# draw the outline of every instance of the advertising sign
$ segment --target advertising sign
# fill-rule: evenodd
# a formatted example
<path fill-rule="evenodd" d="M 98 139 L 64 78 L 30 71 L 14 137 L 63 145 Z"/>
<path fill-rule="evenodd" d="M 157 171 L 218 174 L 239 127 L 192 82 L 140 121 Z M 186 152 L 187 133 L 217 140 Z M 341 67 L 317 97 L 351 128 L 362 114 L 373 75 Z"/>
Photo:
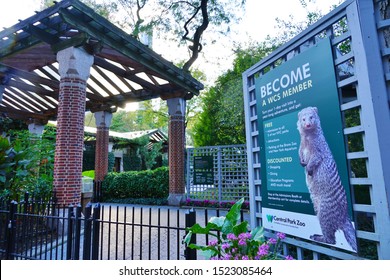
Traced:
<path fill-rule="evenodd" d="M 349 181 L 344 138 L 331 47 L 328 38 L 256 79 L 256 93 L 261 164 L 263 227 L 319 242 L 356 252 L 356 235 L 352 215 Z"/>
<path fill-rule="evenodd" d="M 205 185 L 213 185 L 214 183 L 214 169 L 213 158 L 215 157 L 208 155 L 205 155 L 201 156 L 194 156 L 194 184 Z"/>

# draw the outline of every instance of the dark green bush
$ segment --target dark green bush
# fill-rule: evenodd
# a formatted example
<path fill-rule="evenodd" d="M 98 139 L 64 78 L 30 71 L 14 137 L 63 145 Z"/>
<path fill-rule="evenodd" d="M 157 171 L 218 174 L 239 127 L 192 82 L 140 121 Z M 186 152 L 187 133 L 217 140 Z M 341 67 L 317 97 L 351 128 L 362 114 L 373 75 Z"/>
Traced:
<path fill-rule="evenodd" d="M 114 199 L 139 198 L 166 198 L 169 193 L 169 172 L 167 167 L 163 167 L 152 170 L 138 171 L 133 171 L 118 173 L 108 173 L 103 182 L 103 186 L 102 190 L 103 194 L 103 199 L 106 201 L 110 201 Z"/>
<path fill-rule="evenodd" d="M 109 152 L 108 155 L 108 170 L 106 171 L 110 172 L 114 170 L 113 169 L 115 164 L 115 154 L 113 152 Z"/>
<path fill-rule="evenodd" d="M 126 154 L 124 155 L 123 156 L 123 167 L 124 171 L 140 171 L 142 167 L 142 161 L 140 157 L 141 156 L 134 155 L 130 155 Z"/>

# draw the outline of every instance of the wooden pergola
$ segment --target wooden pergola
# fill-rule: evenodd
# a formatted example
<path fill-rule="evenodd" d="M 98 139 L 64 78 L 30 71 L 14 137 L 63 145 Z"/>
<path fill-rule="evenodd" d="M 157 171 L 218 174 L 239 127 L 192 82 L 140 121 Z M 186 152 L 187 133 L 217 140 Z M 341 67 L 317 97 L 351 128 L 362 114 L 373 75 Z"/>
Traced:
<path fill-rule="evenodd" d="M 155 98 L 167 100 L 171 116 L 176 123 L 178 116 L 184 117 L 185 100 L 191 99 L 203 89 L 203 85 L 190 75 L 175 66 L 125 32 L 96 13 L 90 8 L 77 0 L 64 0 L 0 32 L 0 113 L 4 116 L 29 122 L 44 124 L 49 120 L 56 120 L 65 127 L 74 125 L 65 116 L 61 117 L 59 112 L 66 103 L 61 96 L 68 97 L 66 91 L 68 84 L 64 82 L 63 77 L 79 75 L 83 70 L 77 70 L 85 67 L 84 56 L 91 61 L 85 81 L 85 89 L 81 90 L 86 98 L 82 96 L 84 109 L 103 116 L 103 128 L 108 130 L 109 122 L 107 116 L 129 102 L 138 102 Z M 170 130 L 170 138 L 178 138 L 177 133 L 183 134 L 182 128 Z M 179 145 L 181 150 L 183 143 L 170 142 L 170 147 Z M 67 72 L 61 72 L 61 65 L 65 65 Z M 76 102 L 72 96 L 68 103 Z M 179 155 L 170 154 L 172 160 Z M 67 60 L 63 62 L 65 55 Z M 57 134 L 57 145 L 59 139 Z M 177 172 L 182 173 L 181 169 Z"/>

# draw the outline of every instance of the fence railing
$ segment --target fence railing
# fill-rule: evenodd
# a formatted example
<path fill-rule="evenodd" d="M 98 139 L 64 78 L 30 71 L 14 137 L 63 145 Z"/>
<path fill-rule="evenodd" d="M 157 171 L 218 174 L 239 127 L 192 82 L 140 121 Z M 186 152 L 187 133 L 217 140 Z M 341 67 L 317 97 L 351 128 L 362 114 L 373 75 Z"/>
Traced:
<path fill-rule="evenodd" d="M 188 248 L 182 243 L 186 233 L 186 228 L 198 223 L 204 226 L 211 216 L 224 216 L 228 210 L 220 209 L 190 209 L 161 206 L 157 207 L 149 206 L 114 205 L 104 204 L 89 204 L 84 208 L 71 206 L 64 208 L 52 202 L 48 203 L 25 200 L 19 203 L 13 201 L 3 205 L 0 209 L 0 259 L 37 260 L 129 260 L 181 260 L 202 258 L 197 252 Z M 202 244 L 208 243 L 210 237 L 194 235 L 193 243 Z M 242 212 L 241 221 L 248 218 L 246 212 Z"/>
<path fill-rule="evenodd" d="M 103 181 L 95 181 L 94 179 L 93 184 L 93 191 L 92 202 L 101 202 L 102 200 L 103 195 L 102 194 L 102 189 Z"/>

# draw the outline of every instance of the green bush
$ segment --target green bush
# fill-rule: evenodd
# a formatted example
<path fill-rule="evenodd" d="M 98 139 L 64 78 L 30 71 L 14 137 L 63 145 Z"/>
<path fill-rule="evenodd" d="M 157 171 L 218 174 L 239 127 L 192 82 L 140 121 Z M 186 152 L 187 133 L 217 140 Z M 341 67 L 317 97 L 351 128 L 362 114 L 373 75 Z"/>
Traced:
<path fill-rule="evenodd" d="M 115 154 L 113 152 L 109 152 L 108 155 L 108 170 L 106 171 L 110 172 L 114 170 L 113 169 L 115 164 Z"/>
<path fill-rule="evenodd" d="M 123 167 L 124 171 L 140 171 L 142 168 L 142 161 L 140 157 L 141 156 L 133 155 L 135 156 L 126 154 L 124 155 L 123 156 Z"/>
<path fill-rule="evenodd" d="M 167 167 L 163 167 L 153 170 L 133 171 L 118 173 L 108 173 L 103 182 L 102 192 L 104 201 L 110 201 L 114 199 L 139 198 L 166 198 L 169 193 L 169 173 Z"/>

